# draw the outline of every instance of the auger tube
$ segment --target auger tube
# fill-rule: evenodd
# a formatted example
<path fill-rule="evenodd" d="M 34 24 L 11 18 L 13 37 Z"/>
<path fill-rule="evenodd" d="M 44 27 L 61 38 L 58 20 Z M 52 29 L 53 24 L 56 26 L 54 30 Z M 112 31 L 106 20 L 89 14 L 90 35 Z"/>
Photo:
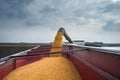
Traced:
<path fill-rule="evenodd" d="M 66 38 L 66 41 L 67 39 L 69 43 L 73 43 L 73 42 L 69 36 L 66 32 L 65 29 L 61 27 L 58 31 L 58 32 L 62 32 L 64 37 Z"/>
<path fill-rule="evenodd" d="M 70 42 L 68 43 L 73 43 L 71 39 L 67 34 L 64 28 L 60 28 L 58 31 L 52 44 L 52 48 L 50 52 L 62 51 L 62 39 L 63 41 L 62 36 L 63 36 Z M 54 57 L 61 56 L 62 54 L 63 53 L 59 53 L 57 54 L 52 54 L 49 56 Z M 56 49 L 56 47 L 57 47 L 57 48 Z"/>

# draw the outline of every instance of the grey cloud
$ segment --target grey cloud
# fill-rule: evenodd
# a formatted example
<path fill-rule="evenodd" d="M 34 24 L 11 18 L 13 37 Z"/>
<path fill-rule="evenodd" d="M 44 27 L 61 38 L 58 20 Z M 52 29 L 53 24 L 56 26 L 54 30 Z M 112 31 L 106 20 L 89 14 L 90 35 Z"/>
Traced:
<path fill-rule="evenodd" d="M 42 26 L 46 26 L 44 25 L 49 24 L 47 22 L 49 21 L 45 20 L 44 21 L 44 17 L 43 19 L 41 18 L 37 19 L 39 18 L 34 18 L 36 19 L 30 19 L 25 21 L 24 24 L 31 27 L 35 26 L 34 27 L 39 25 Z"/>
<path fill-rule="evenodd" d="M 120 13 L 120 2 L 115 2 L 117 3 L 110 3 L 104 6 L 103 6 L 100 8 L 98 9 L 103 13 L 112 13 L 113 15 L 117 14 L 118 16 Z"/>
<path fill-rule="evenodd" d="M 116 2 L 118 3 L 112 3 L 106 6 L 104 12 L 109 12 L 114 10 L 115 11 L 119 11 L 120 9 L 120 2 Z"/>
<path fill-rule="evenodd" d="M 48 14 L 46 13 L 50 14 L 48 13 L 53 13 L 57 11 L 57 9 L 53 8 L 50 6 L 47 5 L 45 6 L 44 7 L 41 11 L 40 9 L 40 13 L 41 13 Z"/>
<path fill-rule="evenodd" d="M 112 31 L 118 31 L 119 33 L 120 29 L 120 23 L 117 22 L 117 24 L 115 21 L 111 20 L 109 21 L 104 25 L 106 26 L 103 26 L 103 30 Z"/>
<path fill-rule="evenodd" d="M 77 0 L 76 1 L 72 0 L 71 1 L 67 0 L 52 0 L 51 2 L 51 0 L 46 3 L 48 4 L 44 4 L 42 5 L 41 2 L 42 3 L 44 3 L 44 1 L 40 1 L 40 3 L 40 4 L 39 4 L 35 5 L 35 3 L 30 3 L 33 4 L 34 6 L 38 6 L 41 5 L 43 6 L 42 7 L 38 8 L 35 7 L 34 10 L 35 8 L 37 12 L 38 9 L 38 11 L 36 15 L 34 15 L 36 19 L 32 18 L 30 18 L 31 20 L 26 21 L 25 24 L 28 25 L 41 25 L 52 24 L 52 25 L 55 23 L 51 22 L 55 20 L 53 19 L 58 20 L 54 22 L 61 24 L 63 24 L 59 22 L 59 19 L 63 21 L 65 21 L 63 22 L 67 24 L 71 23 L 75 23 L 77 25 L 82 25 L 86 22 L 80 22 L 79 18 L 84 17 L 86 19 L 91 19 L 89 18 L 94 19 L 99 16 L 95 13 L 97 12 L 93 12 L 95 11 L 98 8 L 92 5 L 93 3 L 86 4 L 86 1 L 82 1 L 82 3 L 81 5 L 81 1 Z M 40 16 L 41 17 L 36 17 L 36 16 Z M 91 14 L 92 12 L 95 14 Z"/>
<path fill-rule="evenodd" d="M 44 41 L 46 40 L 47 41 L 45 36 L 46 36 L 49 38 L 52 38 L 46 34 L 44 37 L 43 35 L 35 37 L 34 33 L 36 34 L 43 34 L 44 30 L 48 29 L 48 35 L 50 30 L 52 36 L 55 31 L 57 31 L 58 28 L 62 26 L 63 27 L 70 32 L 71 36 L 76 39 L 84 39 L 89 40 L 89 36 L 94 35 L 94 36 L 95 37 L 90 39 L 96 40 L 94 38 L 98 38 L 97 40 L 100 40 L 99 36 L 101 35 L 102 36 L 101 38 L 105 35 L 100 33 L 98 33 L 104 29 L 103 32 L 106 32 L 115 31 L 119 32 L 119 20 L 113 19 L 112 20 L 114 21 L 109 21 L 112 19 L 106 19 L 106 15 L 103 14 L 113 13 L 115 10 L 115 5 L 113 7 L 113 4 L 108 0 L 64 0 L 0 0 L 0 31 L 1 33 L 0 36 L 3 38 L 2 42 L 5 38 L 6 41 L 9 41 L 10 36 L 13 36 L 8 34 L 16 34 L 15 37 L 11 37 L 14 38 L 11 40 L 26 40 L 25 37 L 29 35 L 33 35 L 33 36 L 32 40 L 33 39 Z M 111 33 L 107 35 L 111 37 Z M 22 36 L 22 38 L 18 38 L 18 36 Z M 112 7 L 109 9 L 111 3 Z M 116 16 L 113 14 L 109 16 Z M 27 34 L 21 34 L 21 32 L 23 33 L 23 32 Z M 116 26 L 116 28 L 112 27 L 115 26 Z M 31 40 L 31 37 L 28 39 Z M 119 18 L 119 14 L 117 17 Z M 13 31 L 14 29 L 14 33 L 12 33 Z M 28 34 L 26 33 L 28 30 Z M 105 40 L 106 36 L 105 38 L 102 38 Z M 119 8 L 116 9 L 117 11 Z M 103 24 L 106 23 L 105 25 Z M 100 12 L 101 10 L 101 14 Z"/>
<path fill-rule="evenodd" d="M 13 18 L 17 18 L 22 19 L 26 17 L 27 17 L 28 13 L 26 13 L 25 6 L 29 4 L 30 1 L 31 3 L 31 0 L 0 0 L 0 18 L 4 18 L 2 19 L 8 18 L 12 19 Z"/>

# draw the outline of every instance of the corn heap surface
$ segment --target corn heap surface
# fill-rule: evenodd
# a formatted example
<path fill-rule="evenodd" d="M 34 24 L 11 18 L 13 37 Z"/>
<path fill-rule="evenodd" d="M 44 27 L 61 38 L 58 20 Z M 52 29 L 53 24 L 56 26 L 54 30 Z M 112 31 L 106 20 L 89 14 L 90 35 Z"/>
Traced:
<path fill-rule="evenodd" d="M 81 78 L 79 74 L 72 63 L 72 62 L 67 59 L 63 57 L 61 57 L 62 55 L 62 53 L 57 53 L 59 54 L 50 54 L 51 57 L 45 58 L 41 60 L 35 62 L 19 68 L 15 70 L 9 74 L 3 79 L 5 80 L 81 80 Z M 62 51 L 62 38 L 63 34 L 62 32 L 58 32 L 52 45 L 51 53 L 52 52 Z"/>
<path fill-rule="evenodd" d="M 62 39 L 63 33 L 62 32 L 58 32 L 52 45 L 52 47 L 51 52 L 55 52 L 63 50 L 62 49 L 61 46 L 62 48 Z M 59 53 L 57 54 L 51 54 L 50 56 L 54 57 L 61 56 L 63 54 Z"/>
<path fill-rule="evenodd" d="M 78 72 L 77 71 L 72 63 L 68 59 L 61 57 L 50 57 L 48 58 L 44 58 L 38 61 L 27 65 L 19 68 L 13 71 L 4 78 L 4 80 L 81 80 L 81 79 Z"/>

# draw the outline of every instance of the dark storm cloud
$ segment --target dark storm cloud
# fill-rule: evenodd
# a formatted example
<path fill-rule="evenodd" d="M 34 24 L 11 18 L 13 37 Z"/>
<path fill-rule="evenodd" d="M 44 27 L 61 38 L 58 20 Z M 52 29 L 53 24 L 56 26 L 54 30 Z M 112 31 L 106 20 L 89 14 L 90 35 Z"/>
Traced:
<path fill-rule="evenodd" d="M 24 24 L 31 27 L 41 25 L 39 26 L 44 26 L 49 24 L 47 20 L 44 20 L 44 18 L 42 19 L 43 18 L 38 19 L 34 18 L 36 19 L 30 19 L 25 21 Z"/>
<path fill-rule="evenodd" d="M 106 18 L 105 24 L 103 27 L 103 30 L 108 31 L 113 31 L 120 32 L 120 1 L 116 0 L 117 1 L 112 0 L 115 1 L 104 6 L 101 6 L 101 8 L 99 8 L 99 11 L 103 12 L 102 13 L 102 15 L 105 15 L 104 18 L 105 16 L 104 21 Z M 106 16 L 107 16 L 108 17 L 106 17 Z"/>
<path fill-rule="evenodd" d="M 52 7 L 49 5 L 45 5 L 42 9 L 38 10 L 38 14 L 37 12 L 38 15 L 39 16 L 34 18 L 33 16 L 31 19 L 25 21 L 24 24 L 28 26 L 35 26 L 39 25 L 43 26 L 44 24 L 44 26 L 49 24 L 50 22 L 50 17 L 52 21 L 52 16 L 57 16 L 57 9 Z M 35 14 L 35 16 L 36 16 L 36 15 Z"/>
<path fill-rule="evenodd" d="M 112 37 L 113 38 L 115 34 L 117 38 L 120 29 L 119 29 L 120 15 L 118 14 L 119 15 L 115 15 L 120 12 L 119 7 L 119 3 L 115 3 L 111 2 L 114 0 L 0 0 L 0 37 L 3 39 L 0 39 L 1 42 L 8 41 L 18 41 L 16 42 L 25 41 L 34 41 L 48 42 L 52 40 L 55 33 L 61 26 L 65 28 L 73 39 L 79 39 L 90 40 L 95 41 L 93 40 L 111 41 L 115 42 L 120 40 L 114 38 L 114 40 L 111 39 Z M 109 36 L 110 39 L 109 40 L 105 37 L 107 36 Z M 104 33 L 106 32 L 109 33 L 105 36 Z M 112 31 L 116 32 L 114 33 L 110 32 Z M 116 28 L 115 28 L 112 26 L 116 26 Z M 102 32 L 103 34 L 100 33 Z M 88 37 L 93 37 L 91 38 Z M 52 34 L 52 38 L 51 36 Z M 28 37 L 29 35 L 29 39 Z"/>
<path fill-rule="evenodd" d="M 107 22 L 103 28 L 104 30 L 111 31 L 116 31 L 120 32 L 120 23 L 116 22 L 112 20 L 111 20 Z"/>
<path fill-rule="evenodd" d="M 51 6 L 46 5 L 46 7 L 45 5 L 41 11 L 40 9 L 40 13 L 46 14 L 53 13 L 54 13 L 58 10 L 56 8 L 52 8 Z"/>
<path fill-rule="evenodd" d="M 35 16 L 29 19 L 30 20 L 25 21 L 25 25 L 31 26 L 32 24 L 32 26 L 43 25 L 45 26 L 47 23 L 50 27 L 51 23 L 53 25 L 56 23 L 61 24 L 65 24 L 63 23 L 69 24 L 73 23 L 79 26 L 80 25 L 82 25 L 89 22 L 86 21 L 85 23 L 85 20 L 84 21 L 82 20 L 84 17 L 84 19 L 89 20 L 90 19 L 94 19 L 98 18 L 98 15 L 97 15 L 95 10 L 97 10 L 97 4 L 96 6 L 93 0 L 91 3 L 86 3 L 90 1 L 85 2 L 87 1 L 83 1 L 75 0 L 77 1 L 71 0 L 72 1 L 66 0 L 53 0 L 47 1 L 45 5 L 44 2 L 45 4 L 45 1 L 41 0 L 40 1 L 36 0 L 35 2 L 39 2 L 39 4 L 33 3 L 30 4 L 37 6 L 32 9 L 30 9 L 31 13 L 30 11 L 31 15 L 33 13 L 35 12 L 32 10 L 36 10 L 35 13 L 36 11 L 35 15 L 33 14 Z M 91 5 L 93 4 L 95 5 L 90 7 L 90 5 Z M 64 22 L 59 22 L 62 21 Z M 82 1 L 82 5 L 81 3 Z M 81 19 L 79 18 L 83 18 Z M 38 7 L 39 6 L 41 7 Z"/>
<path fill-rule="evenodd" d="M 118 14 L 119 16 L 120 12 L 120 1 L 117 2 L 111 3 L 110 3 L 100 8 L 100 10 L 104 13 L 112 13 L 113 15 Z"/>
<path fill-rule="evenodd" d="M 26 13 L 25 6 L 29 4 L 32 0 L 0 0 L 0 18 L 4 19 L 6 18 L 10 18 L 10 19 L 15 18 L 19 18 L 20 19 L 28 17 L 26 16 L 30 14 Z"/>

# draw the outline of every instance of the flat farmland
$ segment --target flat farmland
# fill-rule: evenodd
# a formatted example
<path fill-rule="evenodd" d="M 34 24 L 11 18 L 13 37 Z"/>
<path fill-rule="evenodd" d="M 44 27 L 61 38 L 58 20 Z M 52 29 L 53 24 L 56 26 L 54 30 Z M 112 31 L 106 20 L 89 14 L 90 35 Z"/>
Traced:
<path fill-rule="evenodd" d="M 0 58 L 10 55 L 16 53 L 26 50 L 30 49 L 31 48 L 36 47 L 38 45 L 42 45 L 44 44 L 34 43 L 0 43 Z"/>

